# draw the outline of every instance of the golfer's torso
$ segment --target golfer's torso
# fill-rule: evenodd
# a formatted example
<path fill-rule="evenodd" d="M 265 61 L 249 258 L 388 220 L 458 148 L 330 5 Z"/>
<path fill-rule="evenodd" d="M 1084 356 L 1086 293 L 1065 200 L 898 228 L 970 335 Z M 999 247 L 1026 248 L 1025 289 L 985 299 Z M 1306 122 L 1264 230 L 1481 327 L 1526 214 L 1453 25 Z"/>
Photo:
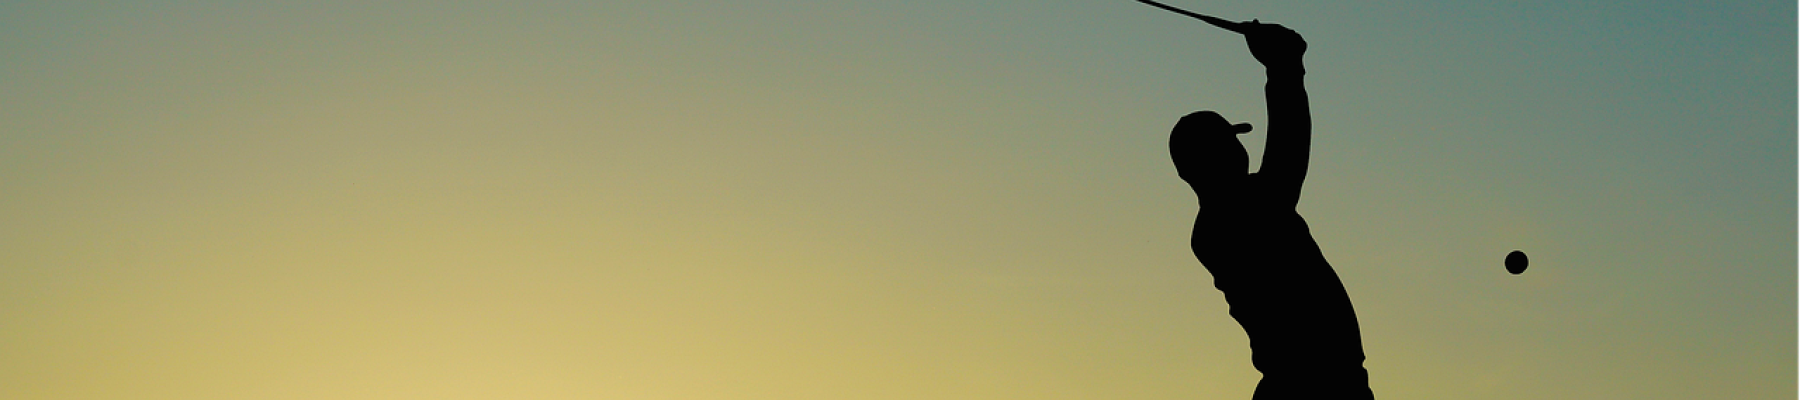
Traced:
<path fill-rule="evenodd" d="M 1197 218 L 1191 245 L 1205 267 L 1214 274 L 1222 289 L 1227 291 L 1242 286 L 1248 289 L 1258 289 L 1265 284 L 1291 285 L 1302 281 L 1325 280 L 1335 284 L 1337 279 L 1312 237 L 1304 220 L 1292 210 L 1277 210 L 1225 207 L 1202 207 Z"/>
<path fill-rule="evenodd" d="M 1323 256 L 1302 218 L 1291 209 L 1274 211 L 1251 208 L 1216 207 L 1210 210 L 1203 207 L 1197 219 L 1192 245 L 1196 255 L 1214 277 L 1215 286 L 1224 293 L 1232 316 L 1243 326 L 1251 341 L 1254 361 L 1265 372 L 1295 365 L 1329 363 L 1360 365 L 1362 358 L 1359 330 L 1350 300 L 1340 280 Z"/>

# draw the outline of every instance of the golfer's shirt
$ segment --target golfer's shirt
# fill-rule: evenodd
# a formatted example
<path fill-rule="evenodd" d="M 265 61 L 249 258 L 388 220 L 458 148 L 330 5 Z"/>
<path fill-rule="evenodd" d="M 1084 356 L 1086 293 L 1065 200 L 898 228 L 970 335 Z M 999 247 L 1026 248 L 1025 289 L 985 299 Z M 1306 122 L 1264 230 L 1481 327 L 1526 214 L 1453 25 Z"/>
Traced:
<path fill-rule="evenodd" d="M 1214 277 L 1215 286 L 1224 293 L 1233 317 L 1244 327 L 1250 339 L 1255 367 L 1266 373 L 1297 369 L 1359 367 L 1363 359 L 1359 331 L 1353 309 L 1343 285 L 1322 254 L 1302 217 L 1289 206 L 1263 198 L 1262 180 L 1252 173 L 1237 198 L 1213 200 L 1201 206 L 1191 244 L 1196 256 Z"/>

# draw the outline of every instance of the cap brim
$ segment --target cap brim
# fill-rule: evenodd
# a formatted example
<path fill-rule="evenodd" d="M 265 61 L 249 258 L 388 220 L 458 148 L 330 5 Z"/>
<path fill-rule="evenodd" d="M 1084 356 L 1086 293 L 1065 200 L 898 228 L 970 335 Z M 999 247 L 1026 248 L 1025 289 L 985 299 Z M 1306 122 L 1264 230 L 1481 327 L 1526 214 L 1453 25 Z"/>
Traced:
<path fill-rule="evenodd" d="M 1234 134 L 1244 134 L 1249 132 L 1252 130 L 1252 126 L 1247 123 L 1238 123 L 1230 126 L 1229 131 Z"/>

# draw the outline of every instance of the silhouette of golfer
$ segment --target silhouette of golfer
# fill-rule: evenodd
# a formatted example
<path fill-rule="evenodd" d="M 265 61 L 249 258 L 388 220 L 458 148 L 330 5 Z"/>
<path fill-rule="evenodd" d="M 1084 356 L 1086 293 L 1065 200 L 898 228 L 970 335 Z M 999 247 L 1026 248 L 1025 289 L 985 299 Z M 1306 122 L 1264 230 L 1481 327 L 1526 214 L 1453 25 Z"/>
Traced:
<path fill-rule="evenodd" d="M 1267 143 L 1260 172 L 1248 173 L 1248 154 L 1235 135 L 1250 131 L 1249 124 L 1231 124 L 1217 113 L 1202 110 L 1181 118 L 1170 136 L 1170 152 L 1180 177 L 1189 183 L 1201 203 L 1191 241 L 1192 251 L 1213 277 L 1229 305 L 1230 315 L 1244 327 L 1252 348 L 1252 364 L 1264 374 L 1252 399 L 1372 399 L 1356 317 L 1346 290 L 1313 239 L 1303 218 L 1295 212 L 1308 165 L 1311 125 L 1307 96 L 1303 87 L 1305 42 L 1299 34 L 1279 25 L 1253 21 L 1233 24 L 1246 38 L 1251 55 L 1266 67 L 1268 112 Z"/>

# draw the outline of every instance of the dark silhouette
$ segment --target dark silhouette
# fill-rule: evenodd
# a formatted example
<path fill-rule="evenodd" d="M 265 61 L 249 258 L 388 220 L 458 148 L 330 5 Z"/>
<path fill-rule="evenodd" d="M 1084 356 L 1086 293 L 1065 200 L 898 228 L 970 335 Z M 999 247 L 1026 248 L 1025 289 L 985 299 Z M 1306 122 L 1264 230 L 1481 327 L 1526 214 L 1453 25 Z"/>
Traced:
<path fill-rule="evenodd" d="M 1296 211 L 1308 165 L 1311 126 L 1302 59 L 1307 44 L 1298 33 L 1276 24 L 1225 21 L 1205 16 L 1207 22 L 1245 35 L 1252 56 L 1267 68 L 1268 136 L 1260 172 L 1248 173 L 1248 154 L 1235 135 L 1250 131 L 1249 124 L 1231 124 L 1215 112 L 1201 111 L 1184 116 L 1170 136 L 1170 152 L 1180 177 L 1191 185 L 1201 203 L 1190 244 L 1197 258 L 1213 276 L 1230 307 L 1230 315 L 1240 323 L 1249 337 L 1253 365 L 1264 374 L 1252 399 L 1372 399 L 1356 316 L 1345 288 L 1311 236 L 1306 222 Z"/>

